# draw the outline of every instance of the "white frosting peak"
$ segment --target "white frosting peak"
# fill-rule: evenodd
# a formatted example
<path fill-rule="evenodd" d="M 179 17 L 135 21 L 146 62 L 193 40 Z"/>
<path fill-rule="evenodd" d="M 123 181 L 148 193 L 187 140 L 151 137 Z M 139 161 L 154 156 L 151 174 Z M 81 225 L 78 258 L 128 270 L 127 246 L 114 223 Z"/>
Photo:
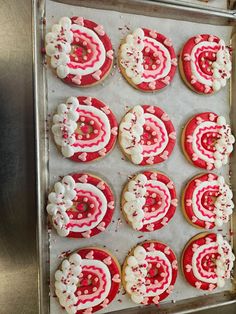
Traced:
<path fill-rule="evenodd" d="M 140 143 L 140 137 L 143 133 L 143 126 L 145 123 L 144 112 L 142 107 L 140 106 L 135 106 L 130 112 L 126 114 L 124 118 L 122 123 L 120 125 L 121 140 L 120 141 L 121 145 L 125 152 L 129 155 L 131 155 L 131 159 L 133 163 L 138 164 L 142 162 L 143 158 L 142 151 L 143 153 L 143 148 L 141 144 Z"/>
<path fill-rule="evenodd" d="M 54 192 L 49 193 L 48 199 L 47 212 L 52 216 L 52 220 L 53 224 L 57 231 L 60 236 L 66 236 L 69 234 L 69 230 L 67 226 L 69 219 L 67 211 L 73 204 L 72 200 L 75 198 L 76 194 L 75 187 L 75 183 L 74 179 L 70 176 L 65 176 L 62 180 L 62 182 L 57 182 L 54 186 Z"/>

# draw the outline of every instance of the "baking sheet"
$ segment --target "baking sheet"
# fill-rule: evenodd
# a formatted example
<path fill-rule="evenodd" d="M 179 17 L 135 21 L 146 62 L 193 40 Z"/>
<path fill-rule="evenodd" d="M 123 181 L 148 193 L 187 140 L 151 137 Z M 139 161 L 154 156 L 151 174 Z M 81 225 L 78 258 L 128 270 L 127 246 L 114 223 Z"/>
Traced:
<path fill-rule="evenodd" d="M 128 176 L 136 172 L 151 169 L 155 169 L 166 173 L 175 183 L 180 204 L 181 190 L 189 179 L 202 171 L 188 164 L 182 153 L 180 145 L 181 130 L 188 118 L 196 113 L 211 110 L 229 119 L 229 84 L 222 90 L 218 94 L 206 97 L 195 94 L 184 85 L 177 72 L 171 85 L 161 92 L 152 94 L 142 93 L 132 88 L 123 78 L 115 66 L 107 79 L 100 85 L 89 88 L 76 88 L 68 86 L 56 77 L 49 66 L 47 70 L 48 102 L 48 125 L 50 129 L 51 118 L 58 104 L 63 102 L 70 96 L 80 96 L 84 95 L 98 98 L 111 107 L 119 122 L 124 114 L 132 107 L 139 104 L 147 104 L 161 107 L 169 114 L 177 132 L 177 144 L 170 158 L 165 162 L 156 166 L 146 167 L 136 166 L 125 160 L 118 146 L 105 158 L 89 164 L 76 163 L 62 157 L 55 145 L 51 134 L 49 132 L 49 177 L 51 186 L 62 176 L 74 172 L 92 172 L 100 175 L 115 189 L 116 203 L 116 208 L 112 223 L 104 232 L 90 239 L 71 239 L 58 237 L 54 230 L 50 231 L 50 271 L 51 275 L 50 292 L 50 313 L 64 313 L 54 293 L 54 273 L 62 259 L 62 252 L 74 250 L 81 247 L 93 245 L 107 248 L 117 256 L 118 260 L 122 264 L 129 250 L 138 243 L 150 239 L 159 240 L 168 244 L 175 252 L 179 262 L 183 247 L 189 239 L 200 231 L 188 224 L 182 214 L 180 206 L 176 209 L 176 214 L 166 227 L 154 232 L 148 233 L 136 232 L 126 224 L 120 211 L 120 196 L 123 185 L 126 183 Z M 188 38 L 199 33 L 212 33 L 222 38 L 229 44 L 232 28 L 228 26 L 214 26 L 128 14 L 111 11 L 99 10 L 61 4 L 46 0 L 46 31 L 50 31 L 52 25 L 58 21 L 62 16 L 83 16 L 104 25 L 111 40 L 116 53 L 121 39 L 131 31 L 138 27 L 144 27 L 153 28 L 171 38 L 177 53 Z M 190 286 L 184 279 L 180 269 L 174 292 L 163 302 L 171 302 L 207 294 Z M 125 295 L 123 289 L 110 306 L 99 313 L 109 312 L 137 306 Z M 228 173 L 228 168 L 224 167 L 219 173 L 225 176 L 227 181 Z M 229 226 L 225 226 L 222 232 L 229 240 Z M 229 281 L 223 289 L 214 290 L 217 292 L 231 289 L 231 285 Z"/>

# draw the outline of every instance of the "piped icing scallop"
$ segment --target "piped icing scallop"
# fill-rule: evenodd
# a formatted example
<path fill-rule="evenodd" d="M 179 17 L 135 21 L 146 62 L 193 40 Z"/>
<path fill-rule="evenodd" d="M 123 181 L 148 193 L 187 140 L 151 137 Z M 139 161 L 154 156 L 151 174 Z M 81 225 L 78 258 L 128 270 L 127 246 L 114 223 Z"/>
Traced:
<path fill-rule="evenodd" d="M 230 273 L 232 269 L 235 258 L 230 245 L 226 240 L 224 240 L 221 234 L 209 233 L 200 233 L 189 241 L 184 249 L 182 256 L 182 267 L 184 275 L 187 281 L 194 287 L 198 289 L 206 290 L 211 291 L 218 287 L 220 288 L 224 287 L 226 280 L 230 279 Z"/>
<path fill-rule="evenodd" d="M 133 107 L 123 118 L 119 127 L 119 142 L 123 152 L 130 161 L 138 165 L 153 165 L 167 160 L 171 154 L 175 145 L 176 139 L 176 134 L 175 129 L 167 113 L 158 107 L 146 105 Z"/>
<path fill-rule="evenodd" d="M 186 216 L 190 223 L 199 228 L 211 229 L 215 227 L 221 227 L 223 223 L 227 223 L 234 207 L 234 204 L 232 200 L 233 195 L 231 190 L 229 186 L 225 183 L 224 177 L 217 175 L 213 173 L 207 174 L 201 174 L 197 176 L 190 180 L 185 189 L 183 195 L 183 209 Z"/>
<path fill-rule="evenodd" d="M 47 33 L 45 40 L 46 42 L 46 53 L 50 58 L 51 65 L 56 71 L 57 76 L 65 82 L 72 85 L 79 86 L 87 86 L 94 85 L 102 81 L 108 74 L 111 69 L 113 62 L 113 51 L 110 39 L 105 32 L 103 26 L 82 17 L 64 17 L 59 20 L 58 24 L 53 24 L 51 32 Z"/>
<path fill-rule="evenodd" d="M 177 65 L 177 60 L 173 46 L 172 41 L 168 38 L 154 30 L 143 28 L 138 28 L 133 33 L 128 35 L 121 44 L 119 52 L 119 64 L 123 75 L 132 86 L 144 92 L 149 92 L 161 90 L 170 84 L 175 74 Z"/>
<path fill-rule="evenodd" d="M 175 255 L 171 248 L 165 244 L 155 241 L 147 241 L 135 247 L 130 253 L 126 259 L 122 268 L 122 282 L 125 289 L 132 301 L 138 304 L 157 304 L 172 293 L 177 276 L 178 268 L 178 263 Z"/>
<path fill-rule="evenodd" d="M 180 56 L 180 71 L 184 80 L 191 89 L 200 94 L 212 94 L 218 91 L 225 86 L 227 81 L 231 75 L 231 67 L 232 69 L 230 50 L 226 45 L 224 41 L 216 36 L 205 34 L 197 35 L 191 38 L 185 43 Z"/>
<path fill-rule="evenodd" d="M 230 126 L 226 122 L 225 118 L 216 114 L 212 112 L 204 112 L 194 116 L 194 117 L 190 119 L 184 129 L 182 137 L 182 144 L 184 152 L 186 156 L 195 166 L 209 170 L 216 168 L 218 169 L 225 165 L 229 162 L 229 158 L 230 154 L 233 150 L 233 144 L 235 140 L 234 136 L 232 135 Z"/>
<path fill-rule="evenodd" d="M 159 172 L 153 171 L 145 171 L 134 176 L 126 185 L 123 191 L 121 201 L 123 213 L 127 221 L 132 227 L 134 229 L 143 232 L 150 232 L 159 229 L 168 224 L 175 212 L 177 205 L 177 199 L 175 187 L 173 181 L 165 175 Z"/>
<path fill-rule="evenodd" d="M 53 117 L 53 123 L 52 130 L 56 144 L 60 147 L 63 156 L 77 162 L 89 162 L 106 156 L 113 148 L 117 139 L 118 125 L 115 117 L 110 108 L 98 99 L 84 96 L 78 97 L 70 97 L 65 101 L 67 103 L 59 104 L 57 108 L 57 112 Z"/>
<path fill-rule="evenodd" d="M 99 310 L 106 308 L 112 302 L 119 290 L 121 280 L 120 277 L 120 267 L 118 262 L 114 256 L 108 251 L 103 249 L 92 247 L 86 247 L 78 250 L 65 259 L 55 273 L 55 291 L 61 305 L 69 314 L 91 314 Z"/>
<path fill-rule="evenodd" d="M 108 184 L 96 176 L 86 173 L 77 173 L 77 174 L 64 176 L 61 181 L 55 183 L 53 191 L 49 194 L 48 199 L 47 211 L 51 218 L 54 227 L 59 235 L 63 237 L 84 238 L 89 238 L 105 230 L 110 223 L 114 212 L 114 196 L 112 191 Z"/>

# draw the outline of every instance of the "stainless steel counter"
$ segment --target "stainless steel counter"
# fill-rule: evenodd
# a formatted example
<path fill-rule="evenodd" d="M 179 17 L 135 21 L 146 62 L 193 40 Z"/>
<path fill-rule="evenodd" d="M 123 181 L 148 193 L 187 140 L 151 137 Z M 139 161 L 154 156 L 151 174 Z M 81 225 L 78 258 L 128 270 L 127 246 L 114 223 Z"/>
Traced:
<path fill-rule="evenodd" d="M 1 176 L 0 185 L 0 314 L 21 314 L 38 313 L 37 296 L 37 265 L 36 242 L 36 216 L 35 191 L 34 131 L 32 75 L 32 51 L 31 28 L 31 0 L 0 0 L 0 95 L 0 172 Z M 236 305 L 207 311 L 203 313 L 236 313 Z"/>

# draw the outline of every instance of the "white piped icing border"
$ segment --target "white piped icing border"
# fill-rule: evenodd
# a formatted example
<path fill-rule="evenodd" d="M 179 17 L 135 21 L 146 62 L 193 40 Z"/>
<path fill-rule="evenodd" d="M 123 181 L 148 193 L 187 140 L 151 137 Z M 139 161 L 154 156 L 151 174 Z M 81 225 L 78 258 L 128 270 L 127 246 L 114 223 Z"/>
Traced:
<path fill-rule="evenodd" d="M 232 200 L 233 196 L 233 194 L 230 188 L 225 182 L 224 177 L 220 176 L 219 176 L 217 180 L 217 181 L 219 185 L 219 190 L 220 194 L 216 199 L 215 204 L 214 202 L 216 218 L 215 221 L 216 226 L 222 226 L 223 223 L 228 221 L 234 207 L 234 204 Z"/>
<path fill-rule="evenodd" d="M 45 39 L 47 44 L 46 47 L 46 54 L 51 57 L 51 64 L 53 68 L 56 68 L 58 77 L 65 78 L 69 73 L 69 68 L 67 65 L 70 61 L 69 54 L 71 50 L 71 44 L 73 40 L 73 33 L 71 30 L 71 21 L 69 17 L 64 17 L 60 19 L 59 23 L 52 26 L 52 31 L 47 34 Z"/>
<path fill-rule="evenodd" d="M 143 56 L 142 51 L 144 47 L 144 43 L 143 41 L 145 36 L 143 31 L 140 27 L 133 32 L 133 33 L 128 35 L 126 38 L 125 43 L 121 45 L 121 64 L 125 69 L 126 75 L 132 80 L 135 85 L 139 84 L 143 81 L 142 77 L 143 71 L 144 73 L 143 62 Z"/>
<path fill-rule="evenodd" d="M 52 127 L 52 133 L 53 131 L 55 141 L 57 145 L 61 146 L 62 153 L 65 157 L 69 157 L 73 156 L 77 149 L 72 145 L 76 142 L 75 131 L 77 128 L 77 124 L 76 122 L 79 118 L 79 112 L 77 111 L 79 107 L 79 100 L 75 97 L 71 97 L 67 99 L 66 104 L 60 104 L 57 108 L 57 113 L 53 117 L 53 121 L 54 125 Z"/>
<path fill-rule="evenodd" d="M 145 204 L 146 200 L 145 196 L 146 192 L 145 184 L 147 183 L 147 177 L 143 174 L 138 174 L 135 178 L 135 179 L 130 181 L 128 184 L 128 189 L 124 194 L 124 198 L 126 202 L 124 205 L 124 210 L 130 223 L 131 222 L 133 228 L 139 230 L 143 227 L 143 223 L 142 221 L 144 217 L 144 213 L 143 208 Z M 133 214 L 135 211 L 135 217 Z"/>
<path fill-rule="evenodd" d="M 217 241 L 216 241 L 218 245 L 218 253 L 220 254 L 220 258 L 216 260 L 216 266 L 217 264 L 216 273 L 218 277 L 217 284 L 218 287 L 223 287 L 225 284 L 225 279 L 229 279 L 230 277 L 230 273 L 233 267 L 233 263 L 235 259 L 235 257 L 232 251 L 231 247 L 228 242 L 224 240 L 221 234 L 217 234 Z"/>
<path fill-rule="evenodd" d="M 142 162 L 143 158 L 143 148 L 141 144 L 140 143 L 140 138 L 143 133 L 143 125 L 145 124 L 144 111 L 142 107 L 140 106 L 135 106 L 131 111 L 127 113 L 123 119 L 123 121 L 120 125 L 120 133 L 121 131 L 120 142 L 122 147 L 127 154 L 131 155 L 131 159 L 133 163 L 138 164 Z"/>
<path fill-rule="evenodd" d="M 75 305 L 78 301 L 79 297 L 74 294 L 77 289 L 77 285 L 79 281 L 79 275 L 82 270 L 82 260 L 79 254 L 75 253 L 68 258 L 70 259 L 66 259 L 62 262 L 61 269 L 63 270 L 57 270 L 55 274 L 55 292 L 59 299 L 61 305 L 66 309 L 67 313 L 71 314 L 75 314 L 77 312 L 77 308 Z"/>
<path fill-rule="evenodd" d="M 47 206 L 47 212 L 52 216 L 52 220 L 53 224 L 59 235 L 65 237 L 70 233 L 70 229 L 66 227 L 70 219 L 67 213 L 67 209 L 71 208 L 73 204 L 72 200 L 76 197 L 75 185 L 76 186 L 74 179 L 70 176 L 65 176 L 61 182 L 57 182 L 54 186 L 55 192 L 51 192 L 48 197 L 49 204 Z"/>
<path fill-rule="evenodd" d="M 231 127 L 227 124 L 225 119 L 222 115 L 217 118 L 217 124 L 222 127 L 219 131 L 220 138 L 215 145 L 216 151 L 214 154 L 215 161 L 214 164 L 216 168 L 220 168 L 223 164 L 224 165 L 228 163 L 228 158 L 229 154 L 233 151 L 233 143 L 235 142 L 235 138 L 234 137 L 231 133 Z"/>
<path fill-rule="evenodd" d="M 144 300 L 145 295 L 146 291 L 145 279 L 147 275 L 147 268 L 148 264 L 146 260 L 147 253 L 145 249 L 141 246 L 137 246 L 134 250 L 134 251 L 133 255 L 129 256 L 127 259 L 127 265 L 125 268 L 125 274 L 126 288 L 127 292 L 131 295 L 131 299 L 136 303 L 142 303 Z"/>
<path fill-rule="evenodd" d="M 218 91 L 219 90 L 226 85 L 226 81 L 230 78 L 231 74 L 232 64 L 230 55 L 229 50 L 226 46 L 224 41 L 220 39 L 219 43 L 220 47 L 216 55 L 216 60 L 212 65 L 214 69 L 213 72 L 213 81 L 212 86 L 214 91 Z"/>

